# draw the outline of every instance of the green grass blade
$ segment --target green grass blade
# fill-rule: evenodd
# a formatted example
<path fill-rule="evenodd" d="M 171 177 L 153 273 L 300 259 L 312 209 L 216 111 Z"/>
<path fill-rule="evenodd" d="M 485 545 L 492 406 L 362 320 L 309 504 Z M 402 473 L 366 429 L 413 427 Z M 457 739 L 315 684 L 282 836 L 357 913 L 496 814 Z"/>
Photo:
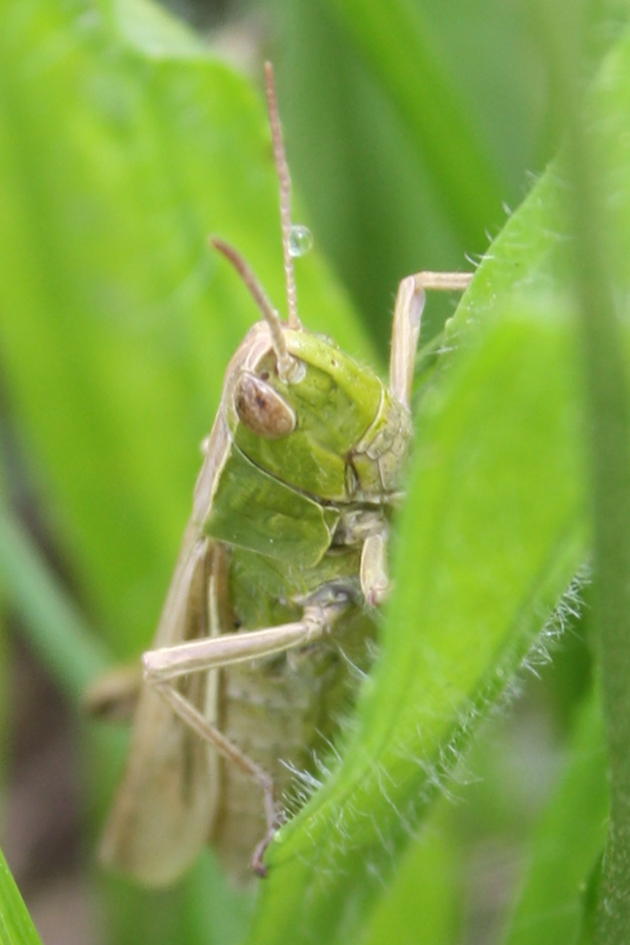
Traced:
<path fill-rule="evenodd" d="M 505 189 L 487 148 L 472 125 L 466 106 L 442 62 L 439 49 L 431 40 L 431 31 L 422 20 L 420 9 L 400 0 L 385 2 L 381 0 L 337 0 L 329 5 L 346 25 L 362 53 L 396 105 L 414 141 L 417 153 L 422 155 L 446 205 L 459 225 L 462 243 L 471 251 L 481 251 L 486 243 L 484 228 L 502 219 L 501 200 Z"/>
<path fill-rule="evenodd" d="M 630 404 L 630 370 L 625 343 L 627 304 L 619 298 L 619 288 L 628 293 L 627 260 L 630 249 L 630 214 L 626 200 L 620 205 L 616 195 L 630 186 L 630 172 L 626 147 L 619 144 L 629 135 L 630 77 L 630 31 L 607 61 L 582 111 L 580 98 L 572 92 L 571 79 L 577 87 L 577 70 L 570 58 L 563 62 L 570 133 L 567 150 L 567 164 L 573 189 L 569 197 L 575 228 L 576 288 L 579 296 L 589 407 L 589 439 L 594 521 L 594 608 L 598 626 L 603 700 L 610 767 L 610 820 L 593 942 L 603 945 L 626 941 L 630 924 Z M 594 131 L 593 117 L 606 118 Z"/>
<path fill-rule="evenodd" d="M 41 945 L 41 941 L 34 926 L 2 853 L 0 851 L 0 945 Z"/>
<path fill-rule="evenodd" d="M 38 550 L 21 525 L 7 510 L 4 499 L 0 497 L 0 578 L 5 598 L 13 610 L 21 619 L 23 627 L 32 647 L 55 677 L 62 688 L 78 702 L 85 687 L 97 675 L 107 669 L 110 661 L 106 649 L 100 641 L 94 638 L 86 624 L 67 595 L 63 592 Z"/>

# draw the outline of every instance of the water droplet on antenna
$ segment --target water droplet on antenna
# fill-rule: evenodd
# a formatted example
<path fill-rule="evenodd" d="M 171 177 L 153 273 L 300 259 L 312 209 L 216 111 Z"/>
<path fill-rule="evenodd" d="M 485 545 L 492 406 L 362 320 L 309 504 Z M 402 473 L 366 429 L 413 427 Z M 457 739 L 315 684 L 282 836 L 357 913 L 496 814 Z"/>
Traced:
<path fill-rule="evenodd" d="M 291 256 L 295 258 L 300 257 L 309 252 L 313 244 L 313 238 L 309 229 L 303 225 L 296 224 L 291 226 L 291 231 L 289 245 L 289 252 Z"/>

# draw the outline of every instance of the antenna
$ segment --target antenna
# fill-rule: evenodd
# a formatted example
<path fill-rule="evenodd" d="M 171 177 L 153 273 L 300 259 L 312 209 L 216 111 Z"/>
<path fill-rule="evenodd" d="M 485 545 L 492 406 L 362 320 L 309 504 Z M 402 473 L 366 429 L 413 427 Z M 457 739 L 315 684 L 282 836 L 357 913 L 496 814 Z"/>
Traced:
<path fill-rule="evenodd" d="M 265 62 L 265 77 L 266 93 L 273 147 L 274 160 L 279 182 L 280 210 L 283 256 L 287 298 L 289 328 L 297 330 L 302 328 L 297 309 L 297 295 L 293 259 L 290 249 L 292 231 L 291 210 L 291 180 L 285 152 L 278 110 L 273 68 L 270 62 Z"/>
<path fill-rule="evenodd" d="M 210 241 L 214 248 L 227 258 L 239 274 L 265 318 L 270 328 L 273 346 L 277 361 L 279 375 L 286 380 L 291 380 L 295 372 L 296 360 L 289 354 L 282 328 L 282 322 L 278 313 L 271 303 L 262 286 L 244 259 L 234 247 L 217 237 L 211 237 Z"/>

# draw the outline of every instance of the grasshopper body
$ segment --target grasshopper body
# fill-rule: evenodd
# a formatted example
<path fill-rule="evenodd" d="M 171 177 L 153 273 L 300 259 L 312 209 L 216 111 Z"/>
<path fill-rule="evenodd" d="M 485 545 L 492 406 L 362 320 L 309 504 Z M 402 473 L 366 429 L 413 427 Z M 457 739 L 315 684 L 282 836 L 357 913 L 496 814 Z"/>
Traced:
<path fill-rule="evenodd" d="M 146 682 L 137 709 L 127 771 L 107 826 L 101 858 L 152 886 L 174 881 L 193 861 L 209 839 L 233 874 L 242 879 L 253 854 L 253 868 L 264 875 L 263 853 L 278 824 L 276 799 L 291 794 L 295 770 L 308 770 L 324 751 L 368 661 L 375 626 L 370 613 L 387 592 L 386 552 L 389 520 L 400 491 L 401 473 L 411 434 L 409 399 L 425 288 L 464 289 L 470 277 L 463 274 L 424 274 L 408 277 L 400 286 L 395 309 L 389 384 L 339 350 L 333 342 L 304 330 L 297 316 L 290 246 L 289 180 L 283 150 L 270 67 L 267 84 L 274 148 L 281 186 L 281 212 L 289 310 L 289 323 L 282 322 L 238 253 L 217 239 L 214 245 L 236 266 L 266 317 L 248 332 L 227 368 L 222 397 L 195 490 L 192 514 L 152 650 L 144 656 Z"/>

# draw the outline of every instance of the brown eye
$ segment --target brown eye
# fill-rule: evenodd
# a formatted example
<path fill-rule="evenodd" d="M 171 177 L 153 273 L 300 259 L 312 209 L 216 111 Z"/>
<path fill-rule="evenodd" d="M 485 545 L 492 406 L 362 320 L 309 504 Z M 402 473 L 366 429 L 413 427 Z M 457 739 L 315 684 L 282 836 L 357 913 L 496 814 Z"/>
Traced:
<path fill-rule="evenodd" d="M 286 436 L 294 430 L 296 425 L 296 417 L 294 412 L 273 386 L 261 378 L 248 372 L 243 372 L 238 380 L 234 393 L 234 406 L 240 421 L 252 432 L 267 439 L 274 439 Z"/>

